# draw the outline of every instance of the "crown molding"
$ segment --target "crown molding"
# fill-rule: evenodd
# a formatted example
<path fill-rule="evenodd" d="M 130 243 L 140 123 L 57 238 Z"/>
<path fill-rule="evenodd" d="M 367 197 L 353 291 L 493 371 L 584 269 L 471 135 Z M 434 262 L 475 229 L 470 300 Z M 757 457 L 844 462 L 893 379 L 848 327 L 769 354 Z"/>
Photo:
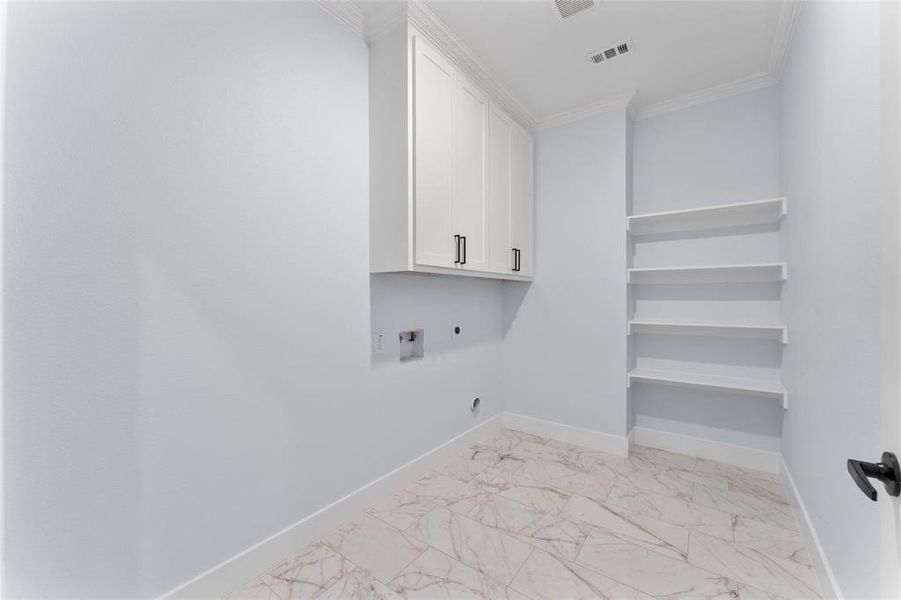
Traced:
<path fill-rule="evenodd" d="M 801 9 L 801 0 L 785 0 L 780 3 L 780 10 L 766 71 L 644 106 L 638 106 L 639 95 L 634 90 L 606 97 L 597 101 L 536 119 L 499 80 L 493 73 L 439 17 L 419 0 L 391 3 L 368 20 L 356 0 L 311 0 L 367 42 L 371 43 L 406 21 L 449 56 L 458 67 L 487 91 L 494 101 L 527 130 L 544 129 L 572 122 L 614 110 L 625 109 L 631 118 L 640 120 L 762 88 L 778 83 L 781 77 Z"/>
<path fill-rule="evenodd" d="M 797 0 L 786 0 L 781 4 L 778 18 L 776 31 L 771 49 L 768 67 L 769 72 L 777 81 L 781 79 L 793 35 L 801 9 L 801 2 Z"/>
<path fill-rule="evenodd" d="M 367 34 L 365 19 L 364 15 L 361 9 L 353 2 L 337 0 L 310 0 L 315 4 L 338 21 L 349 28 L 361 39 L 366 40 Z"/>
<path fill-rule="evenodd" d="M 661 115 L 693 106 L 764 88 L 778 83 L 781 79 L 793 36 L 801 10 L 801 0 L 783 0 L 780 4 L 776 30 L 771 47 L 766 72 L 754 74 L 721 84 L 644 106 L 638 106 L 637 93 L 626 105 L 627 111 L 635 120 L 639 120 Z M 536 128 L 542 129 L 567 123 L 619 108 L 616 104 L 617 97 L 612 96 L 597 102 L 543 117 L 536 123 Z"/>
<path fill-rule="evenodd" d="M 678 110 L 748 92 L 767 87 L 775 84 L 779 81 L 769 73 L 758 73 L 729 82 L 640 107 L 635 116 L 635 120 L 640 120 L 661 115 Z"/>
<path fill-rule="evenodd" d="M 535 119 L 531 114 L 500 81 L 494 74 L 434 12 L 418 0 L 390 4 L 367 20 L 358 2 L 347 0 L 311 0 L 350 29 L 367 43 L 371 43 L 405 22 L 414 27 L 427 39 L 441 50 L 468 76 L 480 85 L 511 118 L 529 131 L 535 130 Z"/>
<path fill-rule="evenodd" d="M 412 0 L 407 3 L 407 22 L 414 27 L 432 43 L 445 53 L 460 69 L 487 91 L 494 101 L 503 108 L 508 115 L 528 130 L 534 130 L 536 120 L 530 113 L 499 80 L 494 74 L 447 26 L 443 21 L 421 2 Z"/>
<path fill-rule="evenodd" d="M 535 130 L 541 130 L 559 126 L 616 110 L 624 110 L 628 111 L 636 94 L 635 89 L 622 93 L 609 96 L 599 101 L 569 110 L 543 116 L 535 123 Z"/>
<path fill-rule="evenodd" d="M 366 23 L 366 41 L 370 44 L 379 39 L 406 21 L 407 17 L 406 4 L 403 2 L 393 2 L 388 4 L 381 10 L 368 19 Z"/>

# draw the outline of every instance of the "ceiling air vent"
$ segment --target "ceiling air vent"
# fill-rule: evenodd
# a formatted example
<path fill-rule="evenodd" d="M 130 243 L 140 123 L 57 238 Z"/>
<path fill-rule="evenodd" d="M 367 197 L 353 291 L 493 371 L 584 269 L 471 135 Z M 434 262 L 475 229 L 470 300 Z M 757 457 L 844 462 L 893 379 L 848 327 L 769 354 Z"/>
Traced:
<path fill-rule="evenodd" d="M 595 64 L 607 61 L 632 52 L 633 50 L 633 45 L 631 39 L 617 44 L 611 47 L 594 51 L 588 54 L 587 57 L 589 61 Z"/>
<path fill-rule="evenodd" d="M 593 0 L 553 0 L 556 9 L 559 16 L 562 20 L 565 20 L 575 16 L 595 6 L 596 2 Z"/>

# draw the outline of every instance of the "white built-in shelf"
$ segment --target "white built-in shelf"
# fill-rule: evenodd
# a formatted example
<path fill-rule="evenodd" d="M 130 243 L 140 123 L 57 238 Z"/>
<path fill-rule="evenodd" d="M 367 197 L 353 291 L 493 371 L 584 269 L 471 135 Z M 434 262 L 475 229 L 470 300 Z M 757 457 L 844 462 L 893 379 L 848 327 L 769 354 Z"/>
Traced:
<path fill-rule="evenodd" d="M 700 208 L 629 216 L 627 222 L 627 230 L 634 235 L 639 235 L 709 229 L 770 223 L 779 221 L 786 213 L 786 198 L 775 198 L 765 200 Z"/>
<path fill-rule="evenodd" d="M 784 281 L 787 276 L 786 262 L 768 263 L 682 267 L 648 268 L 636 268 L 628 269 L 628 283 L 635 284 L 693 284 L 716 283 L 772 282 Z"/>
<path fill-rule="evenodd" d="M 749 324 L 692 322 L 652 320 L 629 320 L 629 335 L 637 334 L 680 335 L 742 338 L 753 338 L 779 341 L 783 344 L 787 343 L 787 328 L 782 325 L 753 325 Z"/>
<path fill-rule="evenodd" d="M 629 386 L 634 382 L 642 382 L 697 389 L 724 391 L 777 399 L 781 401 L 784 408 L 787 408 L 787 392 L 781 382 L 765 380 L 738 378 L 723 376 L 639 368 L 634 368 L 629 373 Z"/>

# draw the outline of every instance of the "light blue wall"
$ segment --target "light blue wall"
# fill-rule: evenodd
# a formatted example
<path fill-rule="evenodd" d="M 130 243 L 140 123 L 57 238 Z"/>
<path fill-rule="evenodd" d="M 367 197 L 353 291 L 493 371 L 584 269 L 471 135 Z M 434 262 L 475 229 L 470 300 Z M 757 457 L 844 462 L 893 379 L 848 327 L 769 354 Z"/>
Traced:
<path fill-rule="evenodd" d="M 778 195 L 780 186 L 779 90 L 775 85 L 762 89 L 699 105 L 656 117 L 639 120 L 634 123 L 633 158 L 633 202 L 635 214 L 766 199 Z"/>
<path fill-rule="evenodd" d="M 506 408 L 511 412 L 621 436 L 627 434 L 626 379 L 626 348 L 625 221 L 627 182 L 627 129 L 624 111 L 617 111 L 538 133 L 536 141 L 536 246 L 535 281 L 531 284 L 504 282 L 505 319 L 504 378 Z"/>
<path fill-rule="evenodd" d="M 784 226 L 784 252 L 790 268 L 782 305 L 792 335 L 784 356 L 785 380 L 792 402 L 784 420 L 782 448 L 785 462 L 800 492 L 833 571 L 846 598 L 873 598 L 879 596 L 878 507 L 861 495 L 848 476 L 844 465 L 847 458 L 874 460 L 879 457 L 880 305 L 880 26 L 878 3 L 816 2 L 803 5 L 782 83 L 783 185 L 791 204 Z"/>
<path fill-rule="evenodd" d="M 23 3 L 10 6 L 6 118 L 4 267 L 5 285 L 5 595 L 11 597 L 156 597 L 464 431 L 501 409 L 501 282 L 434 277 L 370 276 L 368 242 L 368 50 L 365 43 L 311 2 L 135 3 Z M 370 333 L 425 326 L 427 358 L 403 365 L 372 360 Z M 483 399 L 478 418 L 467 410 L 473 394 Z M 451 340 L 451 327 L 463 323 L 464 336 Z"/>

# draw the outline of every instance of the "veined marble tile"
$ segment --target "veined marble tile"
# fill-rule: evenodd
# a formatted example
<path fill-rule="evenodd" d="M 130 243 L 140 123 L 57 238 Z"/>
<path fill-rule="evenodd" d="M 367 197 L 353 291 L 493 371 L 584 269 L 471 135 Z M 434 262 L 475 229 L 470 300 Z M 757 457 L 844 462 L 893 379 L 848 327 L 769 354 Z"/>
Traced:
<path fill-rule="evenodd" d="M 691 471 L 672 469 L 673 474 L 681 478 L 694 484 L 700 484 L 712 489 L 728 490 L 731 479 L 725 475 L 712 473 L 708 473 L 697 471 Z"/>
<path fill-rule="evenodd" d="M 472 445 L 463 455 L 463 459 L 483 463 L 486 467 L 506 471 L 513 471 L 519 468 L 523 464 L 523 459 L 511 450 L 498 450 L 492 447 L 481 444 Z"/>
<path fill-rule="evenodd" d="M 603 532 L 593 531 L 589 536 L 578 556 L 576 562 L 651 596 L 671 598 L 709 598 L 721 595 L 725 597 L 737 588 L 737 584 L 729 579 L 695 567 L 684 560 L 672 558 L 623 541 Z"/>
<path fill-rule="evenodd" d="M 501 598 L 501 600 L 532 600 L 532 599 L 523 594 L 508 586 L 505 590 L 504 594 Z"/>
<path fill-rule="evenodd" d="M 466 482 L 470 482 L 475 476 L 491 467 L 487 461 L 472 459 L 471 455 L 467 454 L 459 457 L 446 464 L 436 468 L 431 471 L 430 475 L 442 475 L 454 478 Z"/>
<path fill-rule="evenodd" d="M 778 596 L 751 586 L 739 582 L 735 582 L 735 588 L 727 595 L 722 595 L 716 599 L 722 598 L 722 600 L 733 600 L 737 598 L 741 600 L 784 600 Z"/>
<path fill-rule="evenodd" d="M 633 456 L 658 465 L 673 468 L 685 470 L 698 470 L 698 458 L 640 445 L 633 445 L 632 450 Z"/>
<path fill-rule="evenodd" d="M 480 572 L 456 560 L 433 548 L 429 548 L 397 577 L 388 584 L 390 588 L 404 598 L 429 600 L 441 598 L 452 599 L 467 599 L 502 598 L 506 593 L 504 586 Z"/>
<path fill-rule="evenodd" d="M 545 460 L 527 461 L 517 472 L 520 476 L 529 478 L 565 492 L 578 494 L 602 500 L 606 498 L 613 483 L 613 479 L 609 479 L 590 473 L 575 471 L 564 466 L 558 462 Z"/>
<path fill-rule="evenodd" d="M 799 531 L 788 529 L 743 516 L 733 517 L 735 544 L 756 550 L 767 556 L 781 558 L 795 562 L 808 568 L 812 568 L 812 564 L 801 535 Z"/>
<path fill-rule="evenodd" d="M 481 501 L 483 501 L 486 495 L 484 491 L 473 485 L 448 476 L 439 474 L 424 477 L 403 491 L 409 494 L 434 503 L 438 505 L 446 506 L 458 512 L 467 513 Z"/>
<path fill-rule="evenodd" d="M 536 600 L 587 599 L 631 599 L 650 600 L 649 596 L 619 583 L 608 577 L 584 567 L 563 560 L 539 549 L 535 549 L 526 561 L 512 582 L 511 587 L 528 593 L 530 597 Z"/>
<path fill-rule="evenodd" d="M 512 449 L 511 452 L 525 459 L 548 457 L 552 458 L 566 451 L 550 446 L 544 442 L 522 441 Z"/>
<path fill-rule="evenodd" d="M 540 444 L 547 442 L 546 438 L 527 433 L 509 429 L 502 429 L 498 433 L 491 437 L 481 441 L 476 445 L 493 449 L 498 452 L 504 453 L 509 452 L 523 442 L 528 442 Z"/>
<path fill-rule="evenodd" d="M 591 456 L 595 460 L 608 464 L 624 464 L 628 461 L 627 457 L 616 455 L 586 447 L 571 444 L 551 439 L 545 445 L 573 453 L 583 454 Z"/>
<path fill-rule="evenodd" d="M 500 436 L 508 436 L 521 441 L 527 441 L 537 443 L 545 443 L 549 441 L 549 439 L 538 435 L 529 433 L 514 429 L 505 428 L 500 431 Z"/>
<path fill-rule="evenodd" d="M 505 473 L 490 469 L 480 474 L 473 480 L 474 484 L 489 492 L 529 505 L 549 514 L 557 514 L 570 498 L 571 494 L 519 475 L 515 472 L 511 473 Z"/>
<path fill-rule="evenodd" d="M 689 562 L 699 567 L 725 575 L 730 578 L 786 598 L 819 598 L 819 592 L 813 569 L 788 560 L 769 556 L 752 549 L 727 543 L 716 538 L 691 531 L 689 547 Z"/>
<path fill-rule="evenodd" d="M 402 598 L 381 582 L 376 579 L 369 573 L 359 568 L 354 568 L 338 581 L 321 594 L 316 596 L 316 600 L 402 600 Z"/>
<path fill-rule="evenodd" d="M 268 587 L 262 579 L 258 579 L 244 586 L 227 597 L 227 600 L 280 600 L 279 596 L 270 588 Z"/>
<path fill-rule="evenodd" d="M 486 448 L 492 449 L 498 452 L 509 452 L 513 448 L 523 441 L 523 440 L 512 432 L 512 430 L 506 430 L 502 429 L 492 437 L 481 440 L 476 445 Z"/>
<path fill-rule="evenodd" d="M 382 581 L 390 580 L 427 548 L 426 544 L 395 527 L 370 515 L 365 515 L 361 518 L 347 524 L 323 538 L 322 542 L 339 554 L 372 573 L 377 578 Z"/>
<path fill-rule="evenodd" d="M 780 483 L 780 477 L 778 474 L 761 471 L 718 462 L 706 459 L 698 459 L 698 463 L 696 468 L 698 471 L 722 474 L 732 479 L 740 480 L 750 478 L 759 481 L 775 483 Z"/>
<path fill-rule="evenodd" d="M 473 511 L 470 516 L 484 525 L 500 529 L 512 534 L 535 547 L 541 548 L 566 560 L 573 561 L 588 533 L 588 528 L 543 512 L 537 509 L 497 495 L 492 495 L 488 500 Z"/>
<path fill-rule="evenodd" d="M 695 485 L 693 500 L 695 504 L 738 515 L 750 517 L 791 530 L 797 530 L 797 525 L 789 505 L 773 502 L 767 499 L 724 490 L 711 489 L 701 485 Z"/>
<path fill-rule="evenodd" d="M 621 484 L 615 484 L 606 500 L 607 504 L 625 509 L 633 513 L 638 513 L 713 535 L 729 541 L 733 541 L 732 519 L 730 514 L 681 499 L 649 492 Z"/>
<path fill-rule="evenodd" d="M 262 576 L 262 581 L 284 600 L 291 598 L 309 598 L 321 593 L 357 567 L 331 549 L 322 544 L 314 544 L 296 556 L 282 562 Z"/>
<path fill-rule="evenodd" d="M 536 444 L 524 443 L 514 449 L 513 454 L 522 458 L 527 461 L 537 458 L 544 461 L 555 463 L 574 472 L 591 474 L 601 480 L 611 481 L 617 476 L 611 465 L 617 463 L 607 463 L 610 457 L 589 449 L 578 447 L 559 448 L 548 443 L 540 446 Z"/>
<path fill-rule="evenodd" d="M 401 529 L 406 529 L 435 507 L 436 503 L 431 499 L 402 490 L 380 504 L 368 509 L 368 513 Z"/>
<path fill-rule="evenodd" d="M 529 545 L 509 534 L 498 529 L 487 526 L 475 520 L 438 506 L 415 524 L 408 531 L 426 543 L 503 584 L 508 584 L 531 550 Z"/>
<path fill-rule="evenodd" d="M 680 476 L 678 471 L 663 467 L 642 468 L 638 469 L 627 463 L 623 465 L 611 465 L 611 469 L 615 472 L 618 480 L 634 487 L 655 493 L 690 500 L 693 489 L 692 482 Z"/>
<path fill-rule="evenodd" d="M 730 480 L 728 487 L 729 491 L 743 494 L 771 501 L 775 503 L 788 505 L 789 503 L 786 497 L 784 488 L 781 482 L 777 482 L 758 480 L 751 478 Z"/>
<path fill-rule="evenodd" d="M 620 539 L 657 552 L 683 560 L 687 555 L 689 538 L 688 530 L 684 527 L 579 496 L 575 494 L 561 513 L 562 517 L 600 529 Z"/>
<path fill-rule="evenodd" d="M 670 469 L 674 475 L 686 480 L 713 488 L 727 490 L 732 486 L 754 489 L 762 486 L 778 496 L 783 496 L 782 486 L 777 475 L 718 462 L 645 447 L 636 447 L 636 453 L 629 459 L 637 468 L 646 468 L 649 464 Z"/>

